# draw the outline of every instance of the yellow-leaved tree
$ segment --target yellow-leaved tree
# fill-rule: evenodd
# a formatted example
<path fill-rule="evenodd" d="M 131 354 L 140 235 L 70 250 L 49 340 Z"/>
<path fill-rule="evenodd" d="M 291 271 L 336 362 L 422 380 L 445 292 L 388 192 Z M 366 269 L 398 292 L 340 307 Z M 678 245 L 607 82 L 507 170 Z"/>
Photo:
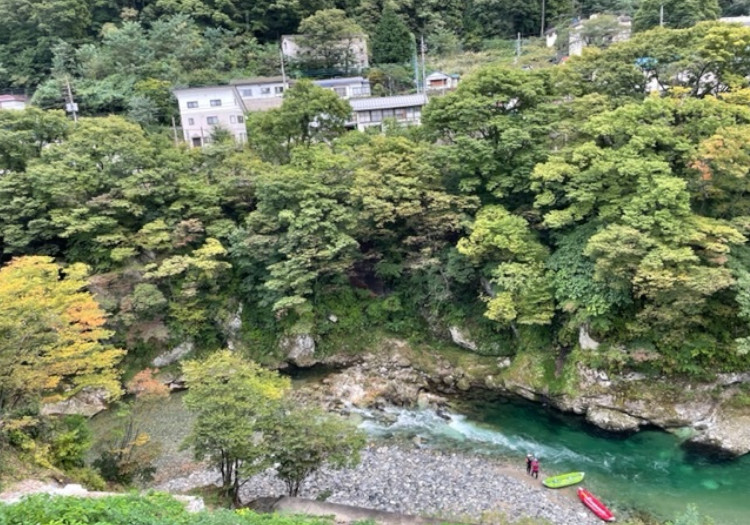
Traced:
<path fill-rule="evenodd" d="M 58 401 L 74 395 L 86 387 L 104 388 L 113 399 L 120 395 L 119 370 L 115 367 L 125 352 L 104 343 L 113 333 L 105 328 L 105 314 L 89 291 L 85 290 L 87 271 L 86 265 L 76 264 L 61 268 L 48 256 L 16 257 L 0 270 L 0 427 L 22 426 L 37 414 L 40 403 Z"/>

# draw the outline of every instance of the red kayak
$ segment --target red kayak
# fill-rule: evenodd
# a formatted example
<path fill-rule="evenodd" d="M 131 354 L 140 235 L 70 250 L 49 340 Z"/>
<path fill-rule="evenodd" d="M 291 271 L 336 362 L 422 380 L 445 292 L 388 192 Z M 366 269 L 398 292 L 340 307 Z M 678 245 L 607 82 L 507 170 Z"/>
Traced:
<path fill-rule="evenodd" d="M 578 492 L 579 499 L 595 514 L 601 519 L 607 522 L 612 522 L 616 520 L 612 512 L 602 503 L 587 490 L 579 487 Z"/>

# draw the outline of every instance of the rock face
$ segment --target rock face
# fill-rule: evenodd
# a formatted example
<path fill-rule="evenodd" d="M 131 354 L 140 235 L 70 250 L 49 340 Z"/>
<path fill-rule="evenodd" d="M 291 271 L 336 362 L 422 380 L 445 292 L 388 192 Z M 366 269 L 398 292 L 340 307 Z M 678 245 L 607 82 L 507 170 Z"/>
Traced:
<path fill-rule="evenodd" d="M 642 423 L 642 421 L 630 415 L 611 409 L 599 407 L 590 407 L 586 413 L 586 419 L 591 423 L 603 429 L 614 431 L 630 431 L 637 430 Z"/>
<path fill-rule="evenodd" d="M 599 348 L 600 343 L 596 341 L 590 336 L 587 325 L 581 325 L 579 328 L 579 343 L 580 347 L 584 350 L 595 350 Z"/>
<path fill-rule="evenodd" d="M 457 326 L 450 326 L 449 331 L 452 341 L 457 345 L 461 347 L 473 351 L 477 351 L 478 347 L 476 343 L 470 339 L 469 335 L 464 332 Z"/>
<path fill-rule="evenodd" d="M 155 367 L 163 367 L 179 361 L 192 352 L 194 348 L 194 343 L 191 341 L 185 341 L 171 350 L 160 355 L 153 359 L 151 364 Z"/>
<path fill-rule="evenodd" d="M 697 385 L 672 379 L 654 379 L 638 374 L 630 374 L 619 377 L 609 377 L 605 372 L 591 369 L 579 364 L 577 368 L 578 376 L 578 391 L 574 394 L 551 395 L 528 386 L 515 383 L 504 383 L 505 388 L 528 399 L 537 400 L 544 398 L 560 410 L 584 415 L 589 422 L 607 430 L 618 431 L 634 431 L 645 425 L 652 425 L 685 437 L 688 442 L 711 447 L 729 454 L 738 456 L 750 453 L 750 408 L 734 409 L 726 401 L 736 393 L 739 384 L 750 382 L 750 374 L 737 374 L 719 377 L 713 383 Z"/>
<path fill-rule="evenodd" d="M 291 363 L 297 366 L 304 367 L 311 366 L 316 364 L 315 355 L 316 344 L 312 336 L 308 334 L 287 335 L 280 341 L 280 347 L 286 355 L 286 360 Z"/>
<path fill-rule="evenodd" d="M 224 327 L 225 336 L 227 341 L 227 349 L 234 351 L 237 345 L 237 336 L 242 326 L 242 316 L 243 306 L 241 303 L 235 312 L 227 321 Z"/>
<path fill-rule="evenodd" d="M 42 406 L 41 413 L 46 416 L 53 415 L 82 415 L 88 417 L 93 416 L 106 409 L 109 395 L 104 389 L 94 388 L 84 388 L 81 392 L 66 400 L 55 403 L 46 404 Z"/>

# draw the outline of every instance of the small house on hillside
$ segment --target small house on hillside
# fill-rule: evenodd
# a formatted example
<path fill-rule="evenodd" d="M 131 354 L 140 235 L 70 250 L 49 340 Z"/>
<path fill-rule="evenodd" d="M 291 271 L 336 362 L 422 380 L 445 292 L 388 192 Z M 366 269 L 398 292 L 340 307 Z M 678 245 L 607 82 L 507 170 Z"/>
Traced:
<path fill-rule="evenodd" d="M 437 70 L 426 77 L 426 89 L 432 91 L 445 91 L 455 89 L 459 83 L 460 76 L 456 74 L 446 74 Z"/>
<path fill-rule="evenodd" d="M 28 98 L 24 95 L 18 95 L 8 94 L 6 95 L 0 95 L 0 110 L 21 110 L 25 109 L 28 105 Z"/>
<path fill-rule="evenodd" d="M 369 60 L 366 34 L 361 35 L 353 35 L 339 42 L 335 49 L 317 50 L 309 49 L 304 42 L 305 37 L 301 35 L 282 35 L 281 40 L 281 48 L 283 57 L 295 61 L 313 61 L 320 60 L 325 61 L 321 55 L 337 56 L 337 67 L 342 69 L 345 73 L 363 71 L 369 67 Z"/>
<path fill-rule="evenodd" d="M 427 102 L 427 98 L 424 93 L 417 94 L 396 96 L 353 99 L 349 101 L 353 111 L 349 126 L 364 132 L 368 127 L 381 126 L 385 119 L 393 119 L 398 123 L 404 125 L 421 125 L 421 112 L 423 107 Z"/>

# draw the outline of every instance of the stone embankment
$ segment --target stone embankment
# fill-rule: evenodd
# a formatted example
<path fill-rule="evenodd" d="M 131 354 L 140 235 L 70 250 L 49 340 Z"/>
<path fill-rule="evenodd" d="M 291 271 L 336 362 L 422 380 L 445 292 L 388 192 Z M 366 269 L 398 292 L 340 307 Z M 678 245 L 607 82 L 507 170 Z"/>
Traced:
<path fill-rule="evenodd" d="M 323 470 L 306 481 L 299 495 L 304 498 L 323 499 L 328 502 L 392 512 L 438 518 L 466 523 L 487 522 L 499 522 L 502 515 L 512 521 L 525 517 L 544 519 L 556 525 L 594 525 L 599 522 L 575 498 L 575 490 L 571 488 L 555 491 L 544 489 L 539 481 L 527 478 L 522 468 L 510 467 L 489 457 L 478 457 L 456 453 L 390 445 L 372 445 L 363 451 L 361 463 L 354 469 L 338 470 Z M 284 494 L 286 488 L 271 470 L 250 479 L 242 489 L 242 500 L 246 502 L 259 498 Z M 187 477 L 173 479 L 159 485 L 156 489 L 179 493 L 217 482 L 220 478 L 214 470 L 197 470 Z"/>

